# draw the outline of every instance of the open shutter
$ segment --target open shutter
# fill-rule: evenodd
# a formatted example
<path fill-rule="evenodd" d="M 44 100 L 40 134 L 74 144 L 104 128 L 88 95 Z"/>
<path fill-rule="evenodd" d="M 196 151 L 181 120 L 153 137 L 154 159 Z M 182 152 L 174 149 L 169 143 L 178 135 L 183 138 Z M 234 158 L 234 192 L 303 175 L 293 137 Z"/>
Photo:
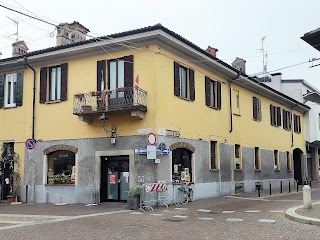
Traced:
<path fill-rule="evenodd" d="M 301 121 L 300 116 L 297 116 L 298 124 L 297 123 L 298 127 L 298 133 L 301 133 Z"/>
<path fill-rule="evenodd" d="M 210 79 L 207 77 L 205 77 L 205 98 L 206 106 L 210 106 Z"/>
<path fill-rule="evenodd" d="M 221 109 L 221 82 L 217 81 L 216 83 L 217 89 L 217 108 L 220 109 Z"/>
<path fill-rule="evenodd" d="M 273 127 L 274 125 L 274 117 L 273 106 L 271 103 L 270 108 L 270 122 Z"/>
<path fill-rule="evenodd" d="M 67 93 L 68 77 L 68 65 L 69 64 L 65 63 L 61 65 L 61 101 L 63 101 L 67 100 Z"/>
<path fill-rule="evenodd" d="M 42 104 L 46 102 L 47 86 L 47 67 L 42 67 L 40 70 L 40 98 L 39 102 Z"/>
<path fill-rule="evenodd" d="M 4 86 L 5 76 L 4 74 L 0 74 L 0 108 L 2 108 L 4 104 Z"/>
<path fill-rule="evenodd" d="M 292 128 L 292 114 L 290 111 L 289 118 L 289 130 L 293 129 Z"/>
<path fill-rule="evenodd" d="M 282 109 L 283 121 L 283 127 L 284 129 L 288 129 L 287 122 L 287 117 L 286 110 L 284 109 Z"/>
<path fill-rule="evenodd" d="M 258 112 L 257 103 L 257 98 L 255 97 L 253 97 L 253 119 L 258 120 L 258 113 L 257 110 Z"/>
<path fill-rule="evenodd" d="M 124 86 L 128 88 L 133 88 L 133 55 L 129 55 L 131 56 L 125 56 L 124 59 Z"/>
<path fill-rule="evenodd" d="M 176 62 L 174 62 L 174 95 L 176 96 L 180 96 L 180 79 L 179 72 L 180 64 Z"/>
<path fill-rule="evenodd" d="M 102 61 L 97 61 L 97 91 L 102 91 L 106 89 L 106 60 L 100 60 Z M 103 86 L 103 89 L 101 89 L 101 86 Z"/>
<path fill-rule="evenodd" d="M 280 107 L 276 107 L 277 111 L 276 110 L 277 118 L 277 124 L 276 122 L 277 126 L 281 126 L 281 108 Z"/>
<path fill-rule="evenodd" d="M 21 72 L 17 72 L 17 82 L 15 90 L 15 100 L 16 106 L 22 106 L 23 98 L 23 79 L 24 75 L 23 71 L 19 71 Z"/>
<path fill-rule="evenodd" d="M 257 98 L 258 110 L 258 120 L 261 121 L 262 119 L 261 103 L 261 100 Z"/>
<path fill-rule="evenodd" d="M 193 101 L 195 100 L 195 90 L 194 75 L 194 71 L 193 69 L 189 69 L 190 86 L 190 100 Z"/>

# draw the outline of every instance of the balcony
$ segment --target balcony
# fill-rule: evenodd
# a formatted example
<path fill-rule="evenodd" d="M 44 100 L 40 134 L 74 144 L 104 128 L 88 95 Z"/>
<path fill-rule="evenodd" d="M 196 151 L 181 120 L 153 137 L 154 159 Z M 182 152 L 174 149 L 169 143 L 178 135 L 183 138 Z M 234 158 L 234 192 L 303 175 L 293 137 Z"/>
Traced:
<path fill-rule="evenodd" d="M 132 116 L 143 118 L 145 112 L 147 112 L 147 92 L 140 88 L 126 88 L 125 87 L 111 90 L 88 92 L 90 93 L 79 93 L 74 95 L 73 114 L 80 116 L 82 120 L 87 122 L 90 121 L 90 116 L 96 113 L 104 113 L 126 111 L 130 111 Z"/>

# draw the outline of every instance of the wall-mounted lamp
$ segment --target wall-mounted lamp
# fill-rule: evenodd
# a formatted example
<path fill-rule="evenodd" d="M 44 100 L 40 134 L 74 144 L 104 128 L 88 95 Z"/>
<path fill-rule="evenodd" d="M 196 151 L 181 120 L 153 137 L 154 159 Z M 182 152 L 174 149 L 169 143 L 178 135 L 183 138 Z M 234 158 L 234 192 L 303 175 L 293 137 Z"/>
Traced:
<path fill-rule="evenodd" d="M 116 127 L 117 126 L 113 125 L 110 131 L 108 128 L 108 124 L 107 123 L 109 119 L 106 115 L 105 113 L 102 113 L 100 117 L 99 116 L 99 120 L 101 120 L 101 128 L 108 134 L 110 134 L 111 140 L 111 144 L 115 144 L 116 140 Z"/>

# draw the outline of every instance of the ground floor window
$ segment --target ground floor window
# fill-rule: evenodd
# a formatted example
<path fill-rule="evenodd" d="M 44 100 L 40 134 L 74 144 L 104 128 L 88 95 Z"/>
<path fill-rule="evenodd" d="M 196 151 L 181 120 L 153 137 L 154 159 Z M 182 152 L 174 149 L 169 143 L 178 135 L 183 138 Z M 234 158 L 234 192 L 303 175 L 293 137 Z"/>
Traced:
<path fill-rule="evenodd" d="M 47 183 L 50 184 L 74 184 L 75 182 L 75 176 L 76 172 L 75 165 L 75 153 L 68 151 L 58 151 L 48 154 L 48 172 L 47 177 L 48 175 Z"/>
<path fill-rule="evenodd" d="M 172 151 L 172 178 L 173 182 L 177 182 L 182 183 L 187 182 L 191 182 L 193 181 L 192 176 L 192 166 L 191 161 L 192 157 L 192 153 L 189 149 L 179 148 Z"/>

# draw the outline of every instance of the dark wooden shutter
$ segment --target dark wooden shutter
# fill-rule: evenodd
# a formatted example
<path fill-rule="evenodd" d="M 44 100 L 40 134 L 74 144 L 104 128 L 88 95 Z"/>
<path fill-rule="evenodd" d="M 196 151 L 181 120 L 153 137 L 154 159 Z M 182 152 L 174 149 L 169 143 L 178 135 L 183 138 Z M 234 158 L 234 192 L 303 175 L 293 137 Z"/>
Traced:
<path fill-rule="evenodd" d="M 217 81 L 216 83 L 217 91 L 217 108 L 220 109 L 221 109 L 221 82 Z"/>
<path fill-rule="evenodd" d="M 195 100 L 195 88 L 194 75 L 194 71 L 193 69 L 189 69 L 189 73 L 190 85 L 190 100 L 193 101 Z"/>
<path fill-rule="evenodd" d="M 270 122 L 273 127 L 274 125 L 274 114 L 273 110 L 274 108 L 272 104 L 270 106 Z"/>
<path fill-rule="evenodd" d="M 258 108 L 258 120 L 260 120 L 261 122 L 262 118 L 261 103 L 261 100 L 257 98 Z"/>
<path fill-rule="evenodd" d="M 205 98 L 206 106 L 210 106 L 210 79 L 207 77 L 205 77 Z"/>
<path fill-rule="evenodd" d="M 125 56 L 124 59 L 124 86 L 128 88 L 133 88 L 133 55 L 129 55 L 131 56 Z"/>
<path fill-rule="evenodd" d="M 276 107 L 277 111 L 276 109 L 277 119 L 277 124 L 276 122 L 277 126 L 281 126 L 281 108 L 280 107 Z"/>
<path fill-rule="evenodd" d="M 253 97 L 253 118 L 256 120 L 258 120 L 258 113 L 257 110 L 258 112 L 257 103 L 257 98 L 255 97 Z"/>
<path fill-rule="evenodd" d="M 180 96 L 180 76 L 179 72 L 180 64 L 176 62 L 174 62 L 174 95 L 176 96 Z"/>
<path fill-rule="evenodd" d="M 68 65 L 69 64 L 65 63 L 61 65 L 61 101 L 63 101 L 67 100 L 67 93 L 68 77 Z"/>
<path fill-rule="evenodd" d="M 97 91 L 101 91 L 102 90 L 101 87 L 101 83 L 103 77 L 104 83 L 104 89 L 106 89 L 106 60 L 100 60 L 102 61 L 97 61 Z"/>
<path fill-rule="evenodd" d="M 40 70 L 40 98 L 39 102 L 42 104 L 46 102 L 47 86 L 47 67 L 42 67 Z"/>
<path fill-rule="evenodd" d="M 283 119 L 283 127 L 284 129 L 288 129 L 287 122 L 287 117 L 286 110 L 284 109 L 282 109 Z"/>
<path fill-rule="evenodd" d="M 23 79 L 24 75 L 23 71 L 19 71 L 21 72 L 17 72 L 17 82 L 15 92 L 15 100 L 16 106 L 22 106 L 23 98 Z"/>
<path fill-rule="evenodd" d="M 292 128 L 292 114 L 290 111 L 289 118 L 289 130 L 293 129 Z"/>
<path fill-rule="evenodd" d="M 0 74 L 0 108 L 2 108 L 4 104 L 4 86 L 5 76 L 4 74 Z"/>
<path fill-rule="evenodd" d="M 298 124 L 297 123 L 298 126 L 298 133 L 301 133 L 301 121 L 300 116 L 297 116 L 297 118 L 298 122 L 297 120 Z"/>

